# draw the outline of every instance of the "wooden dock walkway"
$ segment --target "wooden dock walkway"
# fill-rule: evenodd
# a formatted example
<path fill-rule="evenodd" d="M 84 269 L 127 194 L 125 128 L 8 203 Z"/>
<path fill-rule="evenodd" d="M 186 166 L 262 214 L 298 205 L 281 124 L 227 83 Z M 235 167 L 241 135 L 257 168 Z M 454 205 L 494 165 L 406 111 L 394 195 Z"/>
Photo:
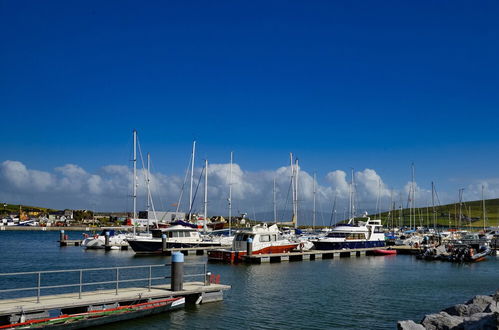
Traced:
<path fill-rule="evenodd" d="M 329 250 L 315 250 L 291 252 L 285 253 L 263 254 L 244 255 L 243 259 L 245 263 L 255 264 L 271 262 L 294 261 L 314 260 L 323 259 L 330 259 L 344 257 L 357 257 L 369 255 L 372 251 L 381 248 L 361 248 L 357 249 Z"/>
<path fill-rule="evenodd" d="M 62 247 L 69 246 L 81 246 L 82 240 L 77 240 L 63 239 L 58 241 L 60 246 Z"/>
<path fill-rule="evenodd" d="M 61 310 L 66 312 L 81 308 L 85 309 L 89 306 L 96 306 L 107 305 L 116 303 L 125 304 L 130 302 L 143 301 L 154 299 L 168 298 L 181 296 L 186 297 L 186 303 L 205 303 L 214 301 L 213 297 L 230 288 L 228 285 L 216 284 L 212 284 L 206 285 L 202 282 L 188 282 L 183 284 L 183 291 L 171 291 L 170 284 L 153 286 L 150 291 L 145 287 L 123 288 L 117 295 L 114 289 L 92 291 L 82 293 L 81 298 L 76 293 L 70 293 L 42 296 L 38 304 L 36 296 L 30 297 L 0 300 L 0 317 L 15 314 L 19 314 L 21 311 L 27 314 L 52 310 Z"/>
<path fill-rule="evenodd" d="M 220 276 L 208 272 L 206 263 L 184 263 L 184 256 L 180 253 L 174 253 L 170 264 L 143 265 L 57 270 L 48 270 L 29 272 L 7 273 L 0 273 L 0 281 L 1 287 L 8 287 L 0 292 L 6 299 L 0 299 L 0 325 L 6 325 L 19 322 L 23 319 L 28 320 L 45 318 L 54 313 L 70 314 L 85 313 L 92 310 L 100 310 L 116 306 L 130 305 L 149 302 L 153 300 L 184 297 L 187 304 L 192 303 L 196 304 L 213 302 L 223 300 L 223 291 L 230 289 L 229 285 L 220 284 Z M 20 279 L 23 284 L 9 287 L 13 283 L 12 278 Z M 23 297 L 19 292 L 25 292 L 27 297 Z"/>

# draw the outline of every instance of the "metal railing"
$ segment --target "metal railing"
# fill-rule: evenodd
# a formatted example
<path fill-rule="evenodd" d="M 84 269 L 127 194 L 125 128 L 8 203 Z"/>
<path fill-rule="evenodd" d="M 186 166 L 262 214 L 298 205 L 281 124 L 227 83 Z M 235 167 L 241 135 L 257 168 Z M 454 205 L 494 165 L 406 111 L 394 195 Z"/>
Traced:
<path fill-rule="evenodd" d="M 147 283 L 144 287 L 150 291 L 153 285 L 153 281 L 171 279 L 170 273 L 166 273 L 160 276 L 153 276 L 153 270 L 162 268 L 170 270 L 171 264 L 158 264 L 154 265 L 126 266 L 112 267 L 90 268 L 41 271 L 6 273 L 0 273 L 0 284 L 5 277 L 14 277 L 35 275 L 35 286 L 17 288 L 5 289 L 0 290 L 1 293 L 28 291 L 36 291 L 36 300 L 38 304 L 42 295 L 42 290 L 52 289 L 73 288 L 78 288 L 78 298 L 81 299 L 83 292 L 91 292 L 92 290 L 83 291 L 85 287 L 100 285 L 114 285 L 115 295 L 118 295 L 121 283 L 145 282 Z M 79 273 L 79 279 L 78 283 L 51 285 L 42 285 L 42 275 L 47 274 L 64 274 Z M 114 275 L 112 280 L 89 282 L 84 282 L 84 273 L 107 271 Z M 120 278 L 124 271 L 133 269 L 136 270 L 142 269 L 148 271 L 148 277 L 126 279 Z M 183 274 L 184 278 L 202 277 L 205 283 L 207 271 L 207 263 L 185 263 L 183 267 L 198 266 L 203 266 L 204 273 Z"/>

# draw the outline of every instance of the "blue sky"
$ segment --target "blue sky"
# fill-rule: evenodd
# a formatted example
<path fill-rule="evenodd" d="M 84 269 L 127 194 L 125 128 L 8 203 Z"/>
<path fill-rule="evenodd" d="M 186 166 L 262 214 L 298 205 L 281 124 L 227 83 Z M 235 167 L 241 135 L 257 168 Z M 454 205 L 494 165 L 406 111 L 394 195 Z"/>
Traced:
<path fill-rule="evenodd" d="M 432 179 L 450 195 L 457 195 L 457 189 L 486 179 L 492 184 L 499 176 L 497 172 L 499 137 L 497 133 L 499 97 L 499 4 L 495 1 L 449 1 L 429 2 L 377 1 L 257 1 L 247 2 L 231 1 L 207 2 L 161 1 L 144 3 L 136 1 L 0 1 L 0 8 L 0 108 L 2 112 L 2 160 L 18 161 L 30 169 L 49 172 L 67 164 L 76 164 L 91 174 L 110 164 L 128 165 L 132 129 L 138 129 L 144 149 L 152 153 L 156 169 L 167 175 L 183 175 L 192 139 L 198 140 L 200 157 L 216 163 L 225 163 L 232 149 L 242 170 L 255 172 L 275 169 L 287 165 L 290 150 L 298 156 L 304 171 L 317 172 L 319 183 L 327 185 L 326 175 L 333 170 L 374 169 L 390 187 L 401 189 L 410 178 L 410 163 L 416 162 L 418 184 L 428 188 Z"/>

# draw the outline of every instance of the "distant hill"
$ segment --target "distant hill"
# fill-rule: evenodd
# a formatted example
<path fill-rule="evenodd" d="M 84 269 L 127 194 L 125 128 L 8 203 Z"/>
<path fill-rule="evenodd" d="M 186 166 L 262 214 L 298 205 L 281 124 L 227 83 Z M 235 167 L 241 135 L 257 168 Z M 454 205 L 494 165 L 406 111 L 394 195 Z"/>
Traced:
<path fill-rule="evenodd" d="M 56 211 L 58 210 L 53 209 L 34 206 L 21 205 L 17 204 L 0 204 L 0 214 L 18 214 L 21 206 L 22 211 L 25 212 L 38 212 L 47 213 Z"/>
<path fill-rule="evenodd" d="M 483 209 L 482 200 L 476 201 L 466 201 L 461 204 L 462 222 L 459 224 L 460 205 L 457 203 L 435 206 L 435 216 L 437 225 L 441 225 L 448 226 L 453 228 L 470 226 L 475 227 L 484 227 L 483 214 Z M 404 209 L 381 213 L 381 218 L 384 224 L 390 226 L 393 224 L 397 226 L 401 224 L 404 225 L 409 225 L 410 219 L 410 213 L 408 208 Z M 499 199 L 489 199 L 485 201 L 485 208 L 486 212 L 485 221 L 486 226 L 499 226 Z M 424 225 L 428 225 L 432 226 L 434 222 L 434 215 L 431 206 L 415 209 L 416 226 Z M 380 218 L 375 214 L 371 214 L 371 218 Z"/>

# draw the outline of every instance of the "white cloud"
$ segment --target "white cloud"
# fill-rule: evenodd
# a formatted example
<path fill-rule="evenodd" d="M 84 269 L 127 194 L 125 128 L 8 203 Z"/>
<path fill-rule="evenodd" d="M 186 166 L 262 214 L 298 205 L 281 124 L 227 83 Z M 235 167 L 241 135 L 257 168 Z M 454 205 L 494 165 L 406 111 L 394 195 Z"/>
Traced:
<path fill-rule="evenodd" d="M 54 187 L 54 177 L 49 173 L 36 170 L 28 170 L 22 162 L 6 160 L 1 165 L 0 172 L 5 181 L 6 187 L 10 187 L 13 191 L 22 191 L 28 189 L 37 192 L 44 192 Z"/>
<path fill-rule="evenodd" d="M 41 171 L 29 168 L 19 161 L 6 160 L 0 164 L 0 199 L 7 202 L 31 204 L 56 208 L 87 208 L 98 210 L 131 211 L 132 173 L 130 167 L 119 165 L 106 165 L 92 174 L 76 164 L 67 164 L 56 168 L 52 171 Z M 243 170 L 239 164 L 232 164 L 232 195 L 233 215 L 239 212 L 272 214 L 273 188 L 273 180 L 276 179 L 276 191 L 279 213 L 291 209 L 290 179 L 291 175 L 290 166 L 285 166 L 272 170 L 254 172 Z M 401 202 L 406 205 L 410 182 L 399 190 L 388 187 L 378 173 L 373 168 L 355 172 L 358 211 L 374 211 L 378 194 L 380 194 L 382 209 L 388 209 L 392 193 L 398 206 Z M 348 204 L 350 178 L 344 170 L 333 170 L 316 182 L 318 209 L 329 213 L 335 194 L 338 198 L 338 215 Z M 167 175 L 155 172 L 151 174 L 151 190 L 157 210 L 175 209 L 184 179 L 184 175 Z M 209 186 L 209 206 L 210 214 L 227 214 L 227 206 L 229 175 L 229 164 L 209 164 L 208 176 Z M 312 209 L 313 187 L 313 175 L 300 168 L 299 185 L 299 195 L 300 213 L 305 214 Z M 474 182 L 468 186 L 465 192 L 465 199 L 481 199 L 481 185 L 485 185 L 486 197 L 491 198 L 499 195 L 499 180 L 489 179 Z M 145 181 L 146 171 L 138 170 L 137 174 L 138 186 L 138 209 L 144 209 L 146 204 Z M 431 190 L 416 185 L 416 205 L 424 205 L 431 201 Z M 201 181 L 193 207 L 193 211 L 202 211 L 203 206 L 204 182 Z M 188 211 L 189 182 L 186 183 L 180 210 Z M 196 167 L 194 188 L 196 188 L 202 169 Z M 445 192 L 440 192 L 440 197 L 445 196 Z"/>

